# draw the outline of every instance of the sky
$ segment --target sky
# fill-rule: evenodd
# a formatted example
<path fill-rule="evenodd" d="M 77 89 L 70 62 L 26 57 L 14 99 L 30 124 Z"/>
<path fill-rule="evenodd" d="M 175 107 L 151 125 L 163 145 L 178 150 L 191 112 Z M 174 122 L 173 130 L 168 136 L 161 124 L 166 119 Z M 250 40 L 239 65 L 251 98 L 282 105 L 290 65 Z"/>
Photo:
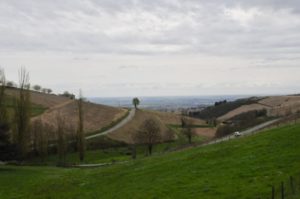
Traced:
<path fill-rule="evenodd" d="M 263 95 L 300 93 L 300 0 L 208 0 L 120 0 L 116 1 L 106 0 L 0 0 L 0 65 L 5 71 L 7 79 L 18 83 L 18 71 L 24 66 L 30 74 L 30 82 L 54 90 L 57 94 L 66 90 L 77 94 L 81 88 L 85 97 L 140 96 L 239 95 Z"/>

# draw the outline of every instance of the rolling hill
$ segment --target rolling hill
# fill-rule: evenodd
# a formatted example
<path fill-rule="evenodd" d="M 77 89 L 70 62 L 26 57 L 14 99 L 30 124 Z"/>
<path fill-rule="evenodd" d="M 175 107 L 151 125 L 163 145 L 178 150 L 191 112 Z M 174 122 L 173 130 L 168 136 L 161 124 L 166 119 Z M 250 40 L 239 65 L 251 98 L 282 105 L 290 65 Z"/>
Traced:
<path fill-rule="evenodd" d="M 77 105 L 75 100 L 72 100 L 66 97 L 56 95 L 52 94 L 48 94 L 32 91 L 31 92 L 31 99 L 32 103 L 36 106 L 42 107 L 45 110 L 31 119 L 33 121 L 41 119 L 43 123 L 46 123 L 56 128 L 56 119 L 58 112 L 65 118 L 67 123 L 72 126 L 77 127 L 78 119 Z M 98 130 L 107 126 L 111 125 L 111 123 L 121 118 L 126 114 L 128 110 L 120 108 L 111 107 L 88 102 L 84 102 L 83 106 L 84 110 L 84 118 L 85 116 L 84 125 L 84 129 L 86 133 L 90 133 Z M 6 89 L 6 95 L 11 97 L 18 96 L 18 89 Z"/>
<path fill-rule="evenodd" d="M 234 117 L 242 113 L 249 112 L 249 111 L 266 109 L 267 111 L 267 115 L 270 116 L 283 116 L 300 111 L 300 96 L 270 96 L 257 101 L 250 104 L 244 105 L 242 105 L 237 108 L 236 108 L 217 118 L 220 121 L 225 121 Z"/>
<path fill-rule="evenodd" d="M 178 115 L 171 113 L 152 111 L 138 109 L 134 117 L 130 122 L 120 129 L 114 132 L 109 133 L 107 136 L 112 139 L 115 140 L 131 144 L 134 143 L 133 138 L 134 140 L 134 136 L 138 131 L 143 122 L 146 118 L 153 117 L 157 118 L 160 124 L 159 123 L 161 130 L 161 141 L 168 141 L 173 140 L 176 138 L 175 133 L 167 126 L 171 124 L 179 125 L 180 123 L 180 115 Z M 206 123 L 202 120 L 190 118 L 194 121 L 195 124 L 204 124 Z"/>

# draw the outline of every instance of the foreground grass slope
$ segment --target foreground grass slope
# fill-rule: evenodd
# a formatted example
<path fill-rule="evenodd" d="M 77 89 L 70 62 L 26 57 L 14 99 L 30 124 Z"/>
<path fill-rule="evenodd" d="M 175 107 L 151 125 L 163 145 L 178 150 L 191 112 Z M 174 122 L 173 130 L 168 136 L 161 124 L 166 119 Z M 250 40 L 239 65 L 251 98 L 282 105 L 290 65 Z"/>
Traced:
<path fill-rule="evenodd" d="M 300 124 L 271 130 L 255 135 L 201 148 L 195 148 L 138 160 L 121 165 L 115 165 L 110 167 L 93 169 L 65 169 L 50 167 L 24 167 L 4 166 L 0 167 L 0 198 L 120 198 L 214 198 L 219 199 L 226 198 L 270 198 L 270 184 L 275 184 L 300 171 Z"/>

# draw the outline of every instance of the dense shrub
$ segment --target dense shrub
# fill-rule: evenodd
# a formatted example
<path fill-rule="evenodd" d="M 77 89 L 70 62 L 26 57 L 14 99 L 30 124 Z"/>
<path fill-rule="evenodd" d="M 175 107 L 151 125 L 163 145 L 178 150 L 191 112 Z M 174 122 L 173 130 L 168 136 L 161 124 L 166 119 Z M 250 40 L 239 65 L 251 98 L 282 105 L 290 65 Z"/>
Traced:
<path fill-rule="evenodd" d="M 17 154 L 16 147 L 14 144 L 11 144 L 9 134 L 9 126 L 6 124 L 0 123 L 0 160 L 2 161 L 13 160 L 15 159 Z"/>

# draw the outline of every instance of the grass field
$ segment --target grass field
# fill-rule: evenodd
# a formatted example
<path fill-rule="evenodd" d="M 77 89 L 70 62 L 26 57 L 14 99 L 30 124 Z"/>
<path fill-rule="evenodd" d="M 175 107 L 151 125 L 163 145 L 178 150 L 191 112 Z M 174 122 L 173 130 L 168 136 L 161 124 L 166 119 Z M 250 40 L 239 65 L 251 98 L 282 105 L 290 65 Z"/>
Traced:
<path fill-rule="evenodd" d="M 0 166 L 0 199 L 11 198 L 95 198 L 202 198 L 230 199 L 237 198 L 270 198 L 271 190 L 269 185 L 276 184 L 294 174 L 299 173 L 300 167 L 300 124 L 277 128 L 259 134 L 201 148 L 193 148 L 178 152 L 167 153 L 149 158 L 142 158 L 125 164 L 93 169 L 67 169 L 52 167 L 28 167 Z"/>

